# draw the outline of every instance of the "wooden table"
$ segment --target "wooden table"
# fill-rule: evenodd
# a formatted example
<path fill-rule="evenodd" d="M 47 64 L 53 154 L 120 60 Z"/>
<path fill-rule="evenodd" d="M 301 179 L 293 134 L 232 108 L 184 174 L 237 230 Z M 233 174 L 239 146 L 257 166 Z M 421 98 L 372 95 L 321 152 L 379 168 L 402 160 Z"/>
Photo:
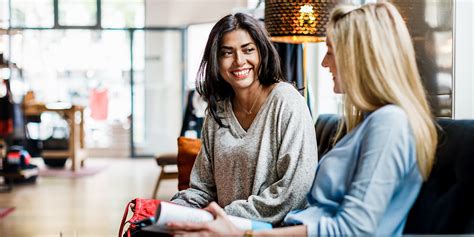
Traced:
<path fill-rule="evenodd" d="M 69 141 L 69 147 L 67 151 L 43 150 L 42 155 L 43 157 L 54 158 L 61 158 L 68 157 L 72 160 L 72 164 L 71 168 L 73 172 L 77 170 L 77 162 L 80 161 L 80 166 L 83 167 L 84 161 L 77 153 L 78 149 L 84 149 L 84 118 L 83 114 L 84 108 L 83 106 L 75 105 L 69 105 L 62 103 L 55 103 L 44 105 L 46 104 L 36 103 L 35 104 L 25 105 L 24 110 L 25 116 L 38 116 L 42 113 L 47 111 L 59 113 L 67 122 L 70 130 Z"/>

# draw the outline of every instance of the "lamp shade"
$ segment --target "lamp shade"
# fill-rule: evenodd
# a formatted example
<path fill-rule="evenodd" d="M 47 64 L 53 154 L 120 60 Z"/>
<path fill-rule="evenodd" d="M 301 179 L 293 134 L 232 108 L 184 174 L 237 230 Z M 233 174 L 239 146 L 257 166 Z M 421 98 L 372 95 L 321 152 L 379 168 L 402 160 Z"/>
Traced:
<path fill-rule="evenodd" d="M 335 4 L 335 0 L 291 0 L 287 1 L 281 0 L 265 0 L 265 25 L 272 38 L 272 41 L 278 42 L 291 43 L 320 42 L 325 41 L 326 33 L 326 25 L 329 20 L 330 13 Z"/>

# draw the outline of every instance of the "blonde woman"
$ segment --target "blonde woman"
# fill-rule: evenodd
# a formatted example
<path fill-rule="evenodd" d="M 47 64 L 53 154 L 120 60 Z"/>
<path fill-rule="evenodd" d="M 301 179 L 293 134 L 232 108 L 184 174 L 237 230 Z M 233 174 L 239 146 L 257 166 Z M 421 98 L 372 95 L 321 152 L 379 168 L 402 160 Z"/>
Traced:
<path fill-rule="evenodd" d="M 294 211 L 286 216 L 285 223 L 294 226 L 264 231 L 244 233 L 248 235 L 307 235 L 311 236 L 340 235 L 401 235 L 406 221 L 407 215 L 417 196 L 423 181 L 429 176 L 437 143 L 437 135 L 417 69 L 413 47 L 406 26 L 396 8 L 390 3 L 367 4 L 361 7 L 339 6 L 333 11 L 328 28 L 328 51 L 322 63 L 333 75 L 335 93 L 345 93 L 345 125 L 339 128 L 338 136 L 345 134 L 330 152 L 321 159 L 312 187 L 308 196 L 309 207 L 303 210 Z M 217 217 L 212 223 L 169 223 L 178 233 L 193 234 L 244 234 L 228 222 L 225 214 L 214 202 L 207 209 Z"/>

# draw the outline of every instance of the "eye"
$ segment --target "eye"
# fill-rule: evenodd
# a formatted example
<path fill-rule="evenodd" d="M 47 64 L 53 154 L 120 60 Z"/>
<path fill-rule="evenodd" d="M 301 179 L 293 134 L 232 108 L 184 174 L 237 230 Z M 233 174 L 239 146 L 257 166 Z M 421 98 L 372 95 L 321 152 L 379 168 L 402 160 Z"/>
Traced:
<path fill-rule="evenodd" d="M 244 51 L 245 53 L 249 54 L 253 52 L 254 50 L 255 52 L 255 48 L 251 47 L 247 48 L 245 48 Z"/>
<path fill-rule="evenodd" d="M 223 50 L 222 52 L 221 50 L 221 56 L 225 56 L 223 57 L 227 56 L 231 56 L 232 55 L 232 51 L 227 50 Z"/>

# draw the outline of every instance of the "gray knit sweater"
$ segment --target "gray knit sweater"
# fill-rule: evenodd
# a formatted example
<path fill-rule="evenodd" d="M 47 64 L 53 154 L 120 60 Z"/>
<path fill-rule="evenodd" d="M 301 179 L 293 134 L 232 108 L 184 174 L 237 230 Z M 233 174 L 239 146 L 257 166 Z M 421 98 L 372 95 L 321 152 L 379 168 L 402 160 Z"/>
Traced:
<path fill-rule="evenodd" d="M 306 197 L 313 180 L 317 163 L 317 149 L 315 133 L 311 116 L 303 97 L 296 90 L 293 86 L 287 83 L 278 83 L 270 93 L 247 131 L 241 127 L 232 110 L 230 100 L 220 103 L 219 110 L 224 122 L 230 128 L 221 128 L 209 114 L 204 121 L 202 136 L 203 146 L 198 155 L 191 174 L 190 188 L 179 192 L 173 197 L 172 202 L 188 206 L 203 208 L 211 201 L 215 201 L 224 208 L 227 214 L 279 224 L 290 210 L 304 208 L 306 204 Z"/>

